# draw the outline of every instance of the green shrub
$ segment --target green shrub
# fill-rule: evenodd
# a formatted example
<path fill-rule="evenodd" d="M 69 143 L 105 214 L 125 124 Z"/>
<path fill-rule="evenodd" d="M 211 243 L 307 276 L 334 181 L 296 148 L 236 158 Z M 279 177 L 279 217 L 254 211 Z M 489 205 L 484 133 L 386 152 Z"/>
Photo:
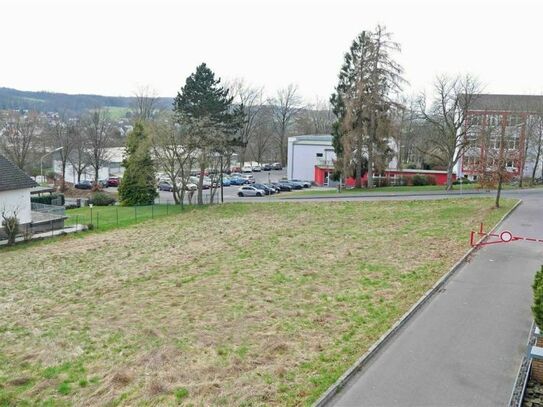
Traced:
<path fill-rule="evenodd" d="M 112 196 L 106 193 L 100 192 L 95 192 L 92 196 L 91 200 L 88 202 L 96 206 L 108 206 L 114 204 L 116 201 Z"/>
<path fill-rule="evenodd" d="M 418 174 L 416 175 L 414 175 L 412 179 L 413 183 L 413 186 L 422 186 L 427 185 L 427 180 L 426 176 Z"/>
<path fill-rule="evenodd" d="M 533 291 L 534 302 L 532 308 L 532 312 L 537 326 L 541 329 L 543 326 L 543 266 L 541 266 L 541 269 L 536 273 L 532 287 Z"/>
<path fill-rule="evenodd" d="M 31 197 L 31 202 L 33 203 L 37 203 L 49 205 L 58 204 L 59 202 L 59 206 L 63 206 L 65 203 L 65 199 L 64 194 L 60 193 L 55 193 L 53 194 L 41 196 L 35 196 Z"/>
<path fill-rule="evenodd" d="M 427 184 L 428 185 L 436 185 L 437 183 L 435 176 L 429 175 L 426 176 Z"/>

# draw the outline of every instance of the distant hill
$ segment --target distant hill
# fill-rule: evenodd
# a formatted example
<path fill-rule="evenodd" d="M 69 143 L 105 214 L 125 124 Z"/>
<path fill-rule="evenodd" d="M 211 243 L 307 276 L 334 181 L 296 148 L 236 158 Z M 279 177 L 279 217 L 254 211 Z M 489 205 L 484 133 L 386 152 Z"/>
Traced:
<path fill-rule="evenodd" d="M 19 110 L 24 109 L 41 111 L 46 112 L 60 112 L 81 113 L 87 110 L 99 107 L 120 108 L 127 108 L 131 106 L 134 100 L 134 97 L 119 97 L 95 95 L 77 94 L 76 95 L 41 91 L 36 92 L 32 91 L 24 91 L 8 88 L 0 87 L 0 110 L 10 109 L 11 110 Z M 158 106 L 164 108 L 172 108 L 173 98 L 162 97 L 158 99 Z"/>

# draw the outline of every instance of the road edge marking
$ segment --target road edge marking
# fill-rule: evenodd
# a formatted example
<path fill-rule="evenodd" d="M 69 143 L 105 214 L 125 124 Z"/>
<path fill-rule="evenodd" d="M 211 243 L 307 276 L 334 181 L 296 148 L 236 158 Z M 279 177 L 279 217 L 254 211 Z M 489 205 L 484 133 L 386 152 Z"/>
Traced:
<path fill-rule="evenodd" d="M 390 329 L 386 332 L 352 365 L 348 368 L 344 374 L 321 395 L 317 401 L 312 404 L 312 407 L 324 407 L 347 384 L 349 380 L 357 374 L 380 350 L 416 313 L 419 309 L 429 301 L 446 283 L 466 262 L 469 257 L 479 248 L 478 244 L 487 239 L 489 236 L 482 236 L 474 247 L 470 248 L 451 268 L 448 272 L 441 277 L 430 289 L 425 292 L 421 298 L 405 313 L 394 323 Z M 494 232 L 522 203 L 522 199 L 519 199 L 515 205 L 499 220 L 489 232 L 489 234 Z"/>

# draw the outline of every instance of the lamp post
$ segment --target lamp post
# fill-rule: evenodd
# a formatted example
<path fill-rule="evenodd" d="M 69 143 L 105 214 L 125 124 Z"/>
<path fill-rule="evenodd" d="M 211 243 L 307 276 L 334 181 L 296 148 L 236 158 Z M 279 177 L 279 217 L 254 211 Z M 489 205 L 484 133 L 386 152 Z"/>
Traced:
<path fill-rule="evenodd" d="M 63 147 L 60 147 L 47 153 L 42 156 L 40 160 L 40 174 L 43 180 L 43 159 L 47 156 L 63 149 Z M 61 175 L 64 177 L 64 174 Z"/>

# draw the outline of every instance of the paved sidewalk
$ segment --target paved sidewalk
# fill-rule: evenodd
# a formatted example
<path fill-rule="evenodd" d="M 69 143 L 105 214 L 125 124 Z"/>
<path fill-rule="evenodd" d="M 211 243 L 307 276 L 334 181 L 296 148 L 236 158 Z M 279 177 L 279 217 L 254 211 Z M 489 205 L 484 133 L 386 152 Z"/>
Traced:
<path fill-rule="evenodd" d="M 534 274 L 543 262 L 543 243 L 514 242 L 483 247 L 449 280 L 444 289 L 428 302 L 363 370 L 358 373 L 330 404 L 338 406 L 503 406 L 508 403 L 525 348 L 532 319 L 530 309 L 532 299 L 531 286 Z M 523 196 L 524 202 L 504 223 L 498 230 L 509 230 L 520 236 L 543 238 L 543 195 L 535 194 L 530 196 Z"/>

